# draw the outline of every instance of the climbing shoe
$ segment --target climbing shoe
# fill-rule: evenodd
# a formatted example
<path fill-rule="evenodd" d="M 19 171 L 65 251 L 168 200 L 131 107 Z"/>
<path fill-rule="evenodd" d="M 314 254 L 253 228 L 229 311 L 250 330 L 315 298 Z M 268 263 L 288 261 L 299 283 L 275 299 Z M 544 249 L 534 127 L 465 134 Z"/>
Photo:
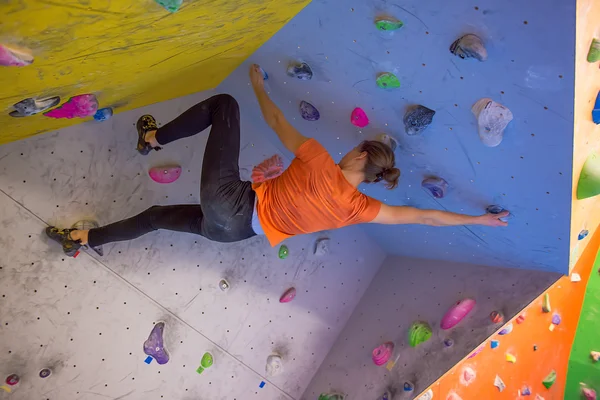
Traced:
<path fill-rule="evenodd" d="M 79 240 L 73 240 L 71 237 L 71 232 L 77 229 L 59 229 L 55 227 L 47 227 L 45 231 L 47 236 L 51 239 L 62 245 L 63 252 L 70 257 L 75 257 L 79 254 L 79 250 L 82 246 Z"/>
<path fill-rule="evenodd" d="M 138 137 L 137 150 L 141 155 L 146 155 L 152 150 L 156 151 L 161 150 L 161 147 L 153 147 L 145 140 L 146 132 L 156 130 L 158 129 L 155 118 L 150 115 L 144 115 L 138 119 L 136 126 L 138 133 Z"/>

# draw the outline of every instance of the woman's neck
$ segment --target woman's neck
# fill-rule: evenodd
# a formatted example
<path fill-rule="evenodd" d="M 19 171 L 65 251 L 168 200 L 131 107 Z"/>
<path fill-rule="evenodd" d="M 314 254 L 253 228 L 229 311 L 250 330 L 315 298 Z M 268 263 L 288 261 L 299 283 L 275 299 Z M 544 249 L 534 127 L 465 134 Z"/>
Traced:
<path fill-rule="evenodd" d="M 342 173 L 346 179 L 352 186 L 357 187 L 364 181 L 364 175 L 362 171 L 358 171 L 343 169 L 345 168 L 340 167 L 342 172 Z"/>

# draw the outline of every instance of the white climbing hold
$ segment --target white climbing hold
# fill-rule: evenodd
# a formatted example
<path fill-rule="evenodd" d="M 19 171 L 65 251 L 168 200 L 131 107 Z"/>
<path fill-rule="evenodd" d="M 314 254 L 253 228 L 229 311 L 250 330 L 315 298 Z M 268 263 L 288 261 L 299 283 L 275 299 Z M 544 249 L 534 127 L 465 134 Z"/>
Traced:
<path fill-rule="evenodd" d="M 502 380 L 497 374 L 494 380 L 494 386 L 496 386 L 501 393 L 506 387 L 505 383 Z"/>
<path fill-rule="evenodd" d="M 315 242 L 314 253 L 317 256 L 323 256 L 329 254 L 330 250 L 329 245 L 330 239 L 328 238 L 320 238 Z"/>
<path fill-rule="evenodd" d="M 570 278 L 572 282 L 577 282 L 581 281 L 581 276 L 577 273 L 572 273 Z"/>
<path fill-rule="evenodd" d="M 471 110 L 477 119 L 478 123 L 478 130 L 480 139 L 485 146 L 490 147 L 495 147 L 502 143 L 504 131 L 508 124 L 513 118 L 512 112 L 506 107 L 496 102 L 489 98 L 482 98 L 473 105 Z"/>
<path fill-rule="evenodd" d="M 434 395 L 434 394 L 432 390 L 433 389 L 429 389 L 419 397 L 418 398 L 417 400 L 432 400 Z"/>
<path fill-rule="evenodd" d="M 273 377 L 283 373 L 284 370 L 282 357 L 274 353 L 274 355 L 271 355 L 267 358 L 266 369 L 267 376 Z"/>

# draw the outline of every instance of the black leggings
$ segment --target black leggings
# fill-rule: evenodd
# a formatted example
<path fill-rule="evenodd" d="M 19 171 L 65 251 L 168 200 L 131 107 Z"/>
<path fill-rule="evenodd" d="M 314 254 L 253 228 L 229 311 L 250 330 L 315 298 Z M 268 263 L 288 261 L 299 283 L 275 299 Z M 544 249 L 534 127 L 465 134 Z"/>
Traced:
<path fill-rule="evenodd" d="M 251 187 L 251 183 L 240 179 L 238 161 L 240 149 L 240 119 L 238 102 L 231 96 L 224 93 L 212 97 L 192 107 L 175 119 L 159 129 L 155 136 L 159 144 L 164 145 L 179 139 L 195 135 L 212 125 L 205 151 L 202 168 L 200 190 L 201 204 L 162 206 L 154 206 L 134 217 L 95 229 L 90 230 L 88 239 L 91 248 L 108 243 L 133 239 L 155 230 L 161 229 L 198 234 L 217 242 L 233 242 L 243 240 L 256 235 L 251 226 L 255 194 Z"/>

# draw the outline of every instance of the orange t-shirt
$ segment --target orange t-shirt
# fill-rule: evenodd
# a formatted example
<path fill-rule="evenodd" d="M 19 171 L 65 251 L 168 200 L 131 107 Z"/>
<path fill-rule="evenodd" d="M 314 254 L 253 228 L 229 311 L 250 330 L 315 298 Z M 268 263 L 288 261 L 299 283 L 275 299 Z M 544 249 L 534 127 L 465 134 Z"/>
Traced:
<path fill-rule="evenodd" d="M 262 183 L 252 184 L 257 196 L 257 211 L 259 222 L 270 244 L 274 246 L 289 237 L 299 234 L 309 233 L 372 221 L 380 211 L 381 206 L 380 202 L 360 192 L 347 181 L 341 170 L 323 146 L 314 139 L 310 139 L 299 147 L 291 164 L 280 176 Z"/>

